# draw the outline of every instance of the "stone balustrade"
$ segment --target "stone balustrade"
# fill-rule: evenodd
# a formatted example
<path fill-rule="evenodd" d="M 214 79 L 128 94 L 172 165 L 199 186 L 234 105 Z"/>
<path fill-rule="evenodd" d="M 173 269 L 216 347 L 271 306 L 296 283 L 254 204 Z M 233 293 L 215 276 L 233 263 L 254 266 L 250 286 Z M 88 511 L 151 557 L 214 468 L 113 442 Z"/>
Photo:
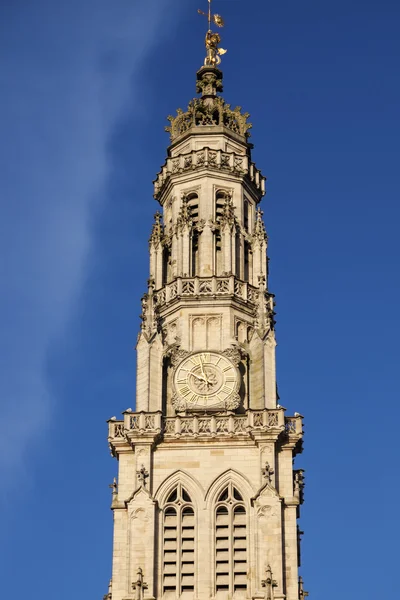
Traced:
<path fill-rule="evenodd" d="M 203 148 L 200 150 L 194 150 L 189 153 L 173 157 L 168 158 L 158 174 L 154 182 L 154 197 L 159 201 L 164 186 L 171 176 L 181 174 L 187 172 L 205 168 L 213 170 L 218 170 L 248 177 L 260 194 L 260 199 L 265 193 L 265 183 L 266 179 L 256 167 L 249 159 L 247 155 L 238 154 L 234 152 L 224 152 L 221 150 L 213 150 L 209 148 Z"/>
<path fill-rule="evenodd" d="M 144 412 L 134 413 L 130 411 L 125 412 L 123 421 L 109 420 L 109 441 L 123 440 L 127 434 L 133 433 L 139 436 L 145 434 L 162 434 L 165 438 L 173 437 L 178 438 L 186 436 L 191 437 L 211 437 L 247 435 L 270 430 L 281 431 L 286 431 L 287 435 L 302 436 L 302 419 L 301 415 L 294 417 L 285 417 L 283 408 L 278 409 L 247 410 L 245 414 L 214 414 L 178 415 L 171 417 L 163 417 L 161 411 L 150 413 Z"/>
<path fill-rule="evenodd" d="M 227 277 L 219 277 L 215 276 L 207 278 L 196 277 L 192 278 L 187 278 L 179 277 L 159 290 L 155 292 L 153 297 L 154 305 L 158 307 L 175 299 L 187 296 L 219 296 L 226 295 L 235 296 L 243 300 L 256 304 L 260 293 L 259 289 L 246 282 L 240 281 L 232 275 Z"/>

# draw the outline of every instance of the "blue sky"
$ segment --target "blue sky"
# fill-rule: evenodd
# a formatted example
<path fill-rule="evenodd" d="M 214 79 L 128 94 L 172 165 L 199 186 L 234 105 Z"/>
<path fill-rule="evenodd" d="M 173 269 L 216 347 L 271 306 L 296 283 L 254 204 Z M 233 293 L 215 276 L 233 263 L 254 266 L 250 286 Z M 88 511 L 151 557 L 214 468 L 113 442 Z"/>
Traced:
<path fill-rule="evenodd" d="M 163 130 L 167 116 L 194 96 L 195 72 L 202 65 L 204 22 L 195 12 L 205 0 L 113 0 L 4 2 L 0 5 L 0 229 L 2 289 L 0 315 L 3 348 L 0 372 L 2 434 L 0 438 L 2 592 L 5 597 L 74 599 L 101 598 L 106 591 L 111 565 L 110 483 L 117 465 L 108 455 L 105 419 L 134 404 L 135 342 L 139 324 L 140 302 L 148 274 L 147 241 L 156 204 L 152 197 L 152 181 L 164 160 L 168 138 Z M 216 7 L 228 24 L 223 32 L 225 99 L 250 111 L 255 162 L 268 177 L 268 194 L 263 203 L 270 243 L 271 289 L 277 296 L 278 373 L 281 402 L 290 412 L 299 411 L 306 416 L 305 452 L 296 463 L 307 470 L 306 502 L 303 508 L 303 576 L 313 599 L 395 597 L 399 531 L 397 508 L 400 491 L 396 418 L 398 403 L 400 156 L 399 3 L 393 0 L 322 3 L 315 0 L 283 2 L 216 0 Z"/>

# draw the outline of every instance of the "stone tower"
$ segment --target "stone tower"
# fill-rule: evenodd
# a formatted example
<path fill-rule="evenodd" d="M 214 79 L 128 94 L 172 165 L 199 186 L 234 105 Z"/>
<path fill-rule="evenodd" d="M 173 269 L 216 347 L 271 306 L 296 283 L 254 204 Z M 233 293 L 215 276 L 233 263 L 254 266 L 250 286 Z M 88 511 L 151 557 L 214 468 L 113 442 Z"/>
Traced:
<path fill-rule="evenodd" d="M 197 74 L 197 91 L 200 97 L 190 101 L 187 111 L 178 110 L 177 117 L 169 117 L 171 141 L 165 162 L 154 183 L 154 195 L 163 210 L 156 213 L 149 244 L 150 270 L 147 291 L 142 300 L 142 324 L 137 343 L 137 383 L 135 412 L 126 409 L 121 420 L 109 420 L 109 445 L 119 464 L 118 478 L 111 487 L 114 533 L 112 578 L 106 600 L 184 600 L 272 599 L 301 600 L 307 595 L 298 572 L 300 534 L 297 521 L 303 497 L 303 470 L 293 470 L 293 459 L 302 449 L 302 416 L 287 417 L 278 403 L 275 362 L 274 301 L 268 287 L 267 236 L 259 204 L 265 192 L 265 179 L 252 161 L 248 117 L 239 107 L 232 109 L 219 94 L 222 90 L 219 37 L 209 29 L 206 38 L 207 58 Z"/>

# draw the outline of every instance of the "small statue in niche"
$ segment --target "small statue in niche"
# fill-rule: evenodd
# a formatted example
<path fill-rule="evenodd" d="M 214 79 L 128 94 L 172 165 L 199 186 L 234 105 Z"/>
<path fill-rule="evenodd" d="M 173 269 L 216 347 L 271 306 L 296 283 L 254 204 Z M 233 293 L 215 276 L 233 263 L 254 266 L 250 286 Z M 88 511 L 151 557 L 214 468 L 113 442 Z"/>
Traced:
<path fill-rule="evenodd" d="M 263 477 L 267 480 L 267 483 L 271 483 L 272 481 L 272 476 L 274 473 L 274 471 L 267 461 L 265 464 L 265 466 L 262 470 L 262 473 Z"/>
<path fill-rule="evenodd" d="M 141 469 L 137 471 L 137 476 L 139 484 L 141 487 L 145 487 L 146 485 L 146 480 L 149 476 L 150 475 L 142 463 Z"/>

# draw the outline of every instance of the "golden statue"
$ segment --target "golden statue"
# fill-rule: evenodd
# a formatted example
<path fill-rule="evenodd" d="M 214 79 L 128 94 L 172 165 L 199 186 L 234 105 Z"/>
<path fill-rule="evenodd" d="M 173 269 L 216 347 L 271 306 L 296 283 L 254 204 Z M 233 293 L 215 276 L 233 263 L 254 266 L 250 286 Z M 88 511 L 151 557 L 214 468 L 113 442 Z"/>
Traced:
<path fill-rule="evenodd" d="M 208 30 L 205 39 L 205 43 L 207 54 L 204 63 L 205 66 L 211 66 L 215 67 L 221 63 L 221 55 L 225 54 L 227 50 L 218 47 L 221 40 L 219 33 L 214 33 L 211 29 L 211 24 L 212 22 L 219 27 L 224 27 L 224 22 L 221 16 L 217 14 L 212 14 L 211 9 L 211 4 L 212 0 L 208 0 L 209 5 L 208 14 L 199 9 L 198 8 L 198 13 L 207 17 L 208 19 Z"/>

